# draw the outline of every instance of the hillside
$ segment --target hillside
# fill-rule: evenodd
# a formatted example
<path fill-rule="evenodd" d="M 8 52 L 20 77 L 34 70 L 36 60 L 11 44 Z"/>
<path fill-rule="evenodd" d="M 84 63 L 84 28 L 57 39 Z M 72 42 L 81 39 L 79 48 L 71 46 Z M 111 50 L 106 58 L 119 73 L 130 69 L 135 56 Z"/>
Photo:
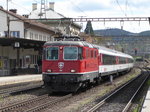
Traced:
<path fill-rule="evenodd" d="M 139 33 L 134 33 L 127 31 L 115 28 L 113 29 L 108 29 L 98 30 L 94 30 L 95 35 L 102 36 L 150 36 L 150 30 L 141 32 Z"/>

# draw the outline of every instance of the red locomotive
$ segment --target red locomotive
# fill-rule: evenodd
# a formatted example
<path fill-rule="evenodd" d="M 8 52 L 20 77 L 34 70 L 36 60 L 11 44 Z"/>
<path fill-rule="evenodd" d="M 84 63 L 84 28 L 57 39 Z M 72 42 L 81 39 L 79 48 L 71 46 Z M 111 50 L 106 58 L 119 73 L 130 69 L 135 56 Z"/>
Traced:
<path fill-rule="evenodd" d="M 110 49 L 96 45 L 88 43 L 84 41 L 78 41 L 77 42 L 78 38 L 73 37 L 69 37 L 66 39 L 64 38 L 62 39 L 66 41 L 58 41 L 47 42 L 44 44 L 43 55 L 42 68 L 44 85 L 52 88 L 52 91 L 56 91 L 73 92 L 77 90 L 81 87 L 91 83 L 99 82 L 102 77 L 109 76 L 109 75 L 121 72 L 130 70 L 133 66 L 133 61 L 134 63 L 132 56 Z M 74 41 L 70 40 L 72 41 L 66 40 L 71 38 L 75 38 L 76 39 Z M 63 37 L 61 37 L 57 39 L 61 39 Z"/>

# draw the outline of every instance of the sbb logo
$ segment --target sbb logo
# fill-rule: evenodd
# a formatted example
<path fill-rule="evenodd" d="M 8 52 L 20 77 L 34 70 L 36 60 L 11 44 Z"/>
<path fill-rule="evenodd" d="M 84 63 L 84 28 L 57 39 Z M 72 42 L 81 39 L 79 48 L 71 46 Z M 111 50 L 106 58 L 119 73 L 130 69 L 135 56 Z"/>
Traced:
<path fill-rule="evenodd" d="M 59 62 L 58 65 L 58 66 L 61 70 L 64 66 L 64 62 Z"/>

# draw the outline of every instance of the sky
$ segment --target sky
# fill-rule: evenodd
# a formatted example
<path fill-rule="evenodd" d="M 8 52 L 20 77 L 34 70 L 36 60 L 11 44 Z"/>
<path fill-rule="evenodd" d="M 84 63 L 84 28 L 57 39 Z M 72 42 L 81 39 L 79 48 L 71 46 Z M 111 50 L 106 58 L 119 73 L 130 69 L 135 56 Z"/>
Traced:
<path fill-rule="evenodd" d="M 78 18 L 82 16 L 83 17 L 91 18 L 117 17 L 149 17 L 150 15 L 150 1 L 148 0 L 46 0 L 44 1 L 51 2 L 55 2 L 54 10 L 59 13 L 65 16 L 65 17 Z M 117 28 L 121 28 L 122 25 L 123 27 L 123 29 L 129 31 L 136 33 L 141 32 L 147 30 L 149 30 L 150 28 L 149 22 L 148 21 L 146 22 L 92 22 L 93 29 L 100 29 Z M 29 14 L 32 10 L 32 3 L 38 3 L 39 8 L 41 0 L 8 0 L 8 7 L 10 9 L 17 9 L 18 14 L 22 15 L 25 14 Z M 7 0 L 0 0 L 0 5 L 3 6 L 4 9 L 6 9 L 6 2 Z M 83 31 L 87 23 L 80 23 L 78 24 L 83 24 Z"/>

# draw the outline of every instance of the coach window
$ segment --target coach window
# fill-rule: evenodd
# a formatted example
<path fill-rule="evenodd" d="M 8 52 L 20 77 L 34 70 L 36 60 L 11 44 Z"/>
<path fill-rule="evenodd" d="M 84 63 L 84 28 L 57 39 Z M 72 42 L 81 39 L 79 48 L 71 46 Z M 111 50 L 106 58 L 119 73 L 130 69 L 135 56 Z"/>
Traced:
<path fill-rule="evenodd" d="M 47 50 L 47 54 L 46 59 L 49 60 L 58 60 L 58 47 L 48 47 Z"/>
<path fill-rule="evenodd" d="M 105 65 L 109 65 L 110 63 L 110 57 L 107 55 L 103 54 L 103 64 Z"/>
<path fill-rule="evenodd" d="M 132 59 L 128 58 L 128 63 L 133 63 L 135 61 Z"/>
<path fill-rule="evenodd" d="M 112 65 L 116 63 L 116 61 L 115 56 L 112 56 L 103 54 L 103 64 L 106 65 Z"/>
<path fill-rule="evenodd" d="M 67 60 L 77 60 L 78 58 L 78 48 L 76 47 L 64 47 L 64 59 Z"/>
<path fill-rule="evenodd" d="M 122 57 L 119 58 L 119 63 L 121 64 L 125 64 L 126 62 L 126 58 Z"/>

